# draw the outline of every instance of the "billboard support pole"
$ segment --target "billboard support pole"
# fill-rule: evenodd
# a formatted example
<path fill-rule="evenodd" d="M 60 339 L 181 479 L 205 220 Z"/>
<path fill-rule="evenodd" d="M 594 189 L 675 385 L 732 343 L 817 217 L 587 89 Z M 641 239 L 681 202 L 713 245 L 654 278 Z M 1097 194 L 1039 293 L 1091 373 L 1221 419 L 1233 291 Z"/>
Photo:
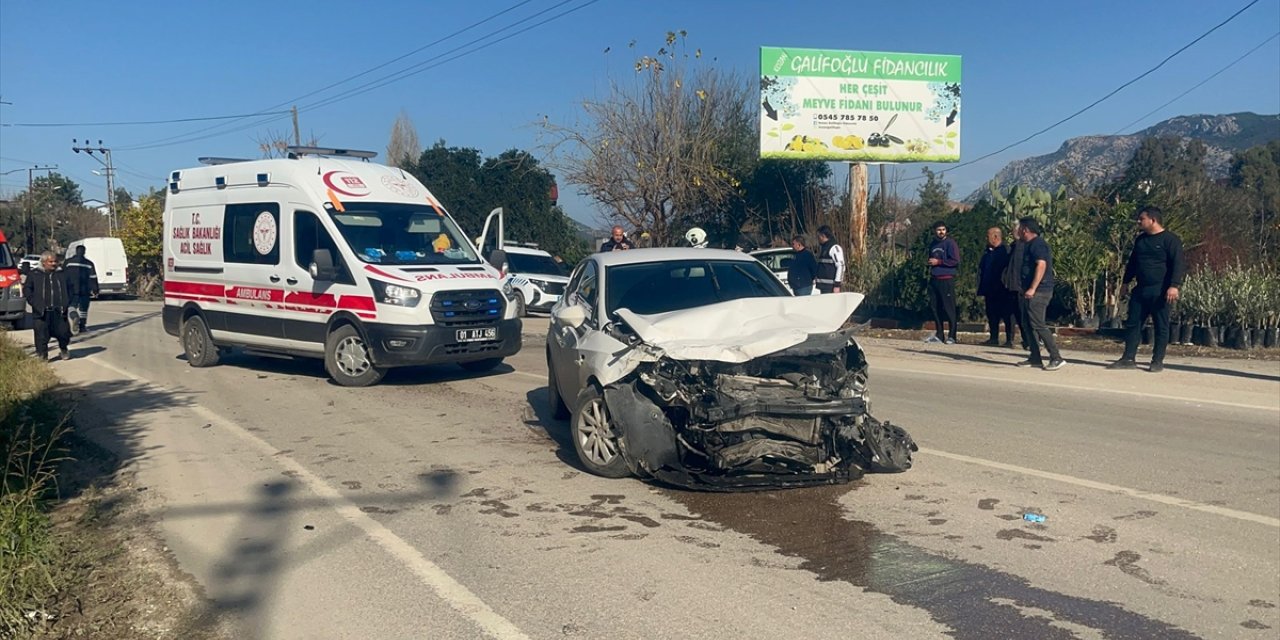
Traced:
<path fill-rule="evenodd" d="M 866 240 L 868 209 L 868 171 L 865 163 L 851 163 L 849 174 L 849 197 L 851 205 L 850 218 L 850 232 L 851 236 L 850 247 L 853 258 L 860 262 L 866 257 Z"/>

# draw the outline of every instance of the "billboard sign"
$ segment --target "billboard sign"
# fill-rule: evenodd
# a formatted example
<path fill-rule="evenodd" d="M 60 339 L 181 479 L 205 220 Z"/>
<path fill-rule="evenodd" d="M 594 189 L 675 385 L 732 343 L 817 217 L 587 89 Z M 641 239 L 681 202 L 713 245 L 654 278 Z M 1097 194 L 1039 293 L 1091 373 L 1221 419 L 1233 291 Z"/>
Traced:
<path fill-rule="evenodd" d="M 898 162 L 958 162 L 960 158 L 960 104 L 961 56 L 947 55 L 761 47 L 761 104 L 760 157 L 843 161 Z"/>

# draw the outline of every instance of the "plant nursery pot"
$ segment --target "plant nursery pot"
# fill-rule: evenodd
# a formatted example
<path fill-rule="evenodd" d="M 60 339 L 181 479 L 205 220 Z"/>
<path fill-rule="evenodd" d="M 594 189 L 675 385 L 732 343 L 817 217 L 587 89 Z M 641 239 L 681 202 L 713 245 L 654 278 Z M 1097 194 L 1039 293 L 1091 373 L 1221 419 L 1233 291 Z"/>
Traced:
<path fill-rule="evenodd" d="M 1213 335 L 1214 343 L 1212 346 L 1224 346 L 1225 328 L 1220 326 L 1210 329 Z"/>
<path fill-rule="evenodd" d="M 1255 349 L 1262 348 L 1264 343 L 1264 336 L 1265 330 L 1260 328 L 1250 329 L 1250 348 Z"/>
<path fill-rule="evenodd" d="M 1181 331 L 1181 322 L 1170 322 L 1168 342 L 1170 344 L 1178 344 Z"/>
<path fill-rule="evenodd" d="M 1280 328 L 1272 327 L 1264 330 L 1263 346 L 1267 348 L 1273 348 L 1280 345 Z"/>
<path fill-rule="evenodd" d="M 1189 323 L 1185 323 L 1181 325 L 1181 330 L 1179 340 L 1180 344 L 1189 345 L 1193 344 L 1193 340 L 1194 326 Z"/>
<path fill-rule="evenodd" d="M 1224 333 L 1224 341 L 1223 345 L 1229 348 L 1242 349 L 1248 348 L 1244 344 L 1242 337 L 1243 331 L 1238 327 L 1227 327 Z"/>
<path fill-rule="evenodd" d="M 1207 342 L 1207 336 L 1206 338 L 1207 330 L 1201 326 L 1193 326 L 1192 331 L 1192 344 L 1199 346 L 1204 346 Z"/>

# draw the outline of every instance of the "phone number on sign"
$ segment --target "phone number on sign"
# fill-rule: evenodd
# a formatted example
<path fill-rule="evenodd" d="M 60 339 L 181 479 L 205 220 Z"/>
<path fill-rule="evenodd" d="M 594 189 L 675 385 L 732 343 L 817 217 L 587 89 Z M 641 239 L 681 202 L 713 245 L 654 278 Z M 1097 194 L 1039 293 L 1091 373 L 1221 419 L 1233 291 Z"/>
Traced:
<path fill-rule="evenodd" d="M 834 121 L 857 122 L 877 122 L 881 118 L 877 115 L 853 114 L 816 114 L 815 119 L 821 121 Z"/>

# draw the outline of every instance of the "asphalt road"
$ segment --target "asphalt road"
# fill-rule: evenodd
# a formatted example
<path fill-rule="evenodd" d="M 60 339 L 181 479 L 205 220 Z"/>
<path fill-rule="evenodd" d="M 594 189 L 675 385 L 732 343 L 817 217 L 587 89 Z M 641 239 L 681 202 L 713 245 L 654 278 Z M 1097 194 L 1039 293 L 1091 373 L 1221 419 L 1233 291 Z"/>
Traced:
<path fill-rule="evenodd" d="M 1018 354 L 1004 349 L 868 340 L 874 413 L 906 428 L 923 447 L 914 470 L 837 487 L 726 495 L 677 491 L 633 480 L 605 480 L 579 471 L 564 424 L 551 419 L 545 400 L 544 319 L 527 321 L 525 349 L 492 374 L 474 375 L 452 366 L 393 371 L 379 387 L 349 390 L 329 383 L 319 363 L 234 355 L 211 370 L 187 367 L 176 339 L 164 335 L 155 303 L 98 302 L 90 316 L 96 327 L 73 345 L 74 360 L 53 366 L 80 393 L 85 433 L 122 455 L 177 562 L 204 588 L 213 613 L 226 617 L 242 638 L 931 638 L 1275 638 L 1280 616 L 1280 362 L 1173 360 L 1165 374 L 1105 371 L 1099 354 L 1067 353 L 1070 366 L 1057 373 L 1017 369 Z M 1043 524 L 1023 520 L 1028 511 L 1045 515 Z"/>

